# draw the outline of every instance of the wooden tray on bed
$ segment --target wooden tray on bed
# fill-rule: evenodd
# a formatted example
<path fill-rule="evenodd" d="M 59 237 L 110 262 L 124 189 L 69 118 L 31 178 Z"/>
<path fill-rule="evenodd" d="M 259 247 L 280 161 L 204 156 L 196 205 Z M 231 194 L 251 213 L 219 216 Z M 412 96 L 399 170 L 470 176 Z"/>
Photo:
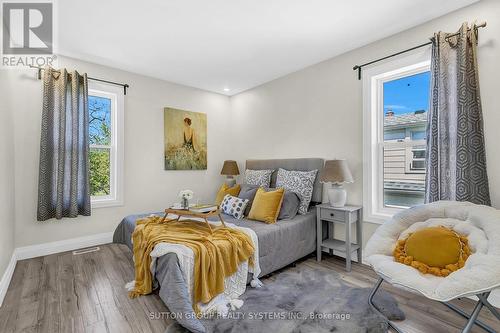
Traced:
<path fill-rule="evenodd" d="M 218 216 L 224 228 L 226 226 L 222 217 L 219 209 L 214 210 L 209 212 L 203 213 L 196 212 L 188 210 L 177 209 L 169 208 L 168 208 L 164 210 L 165 214 L 162 221 L 163 222 L 165 221 L 168 214 L 173 214 L 178 216 L 176 220 L 177 221 L 179 221 L 181 217 L 201 218 L 205 221 L 209 228 L 212 233 L 212 229 L 207 219 L 210 217 L 214 216 Z"/>

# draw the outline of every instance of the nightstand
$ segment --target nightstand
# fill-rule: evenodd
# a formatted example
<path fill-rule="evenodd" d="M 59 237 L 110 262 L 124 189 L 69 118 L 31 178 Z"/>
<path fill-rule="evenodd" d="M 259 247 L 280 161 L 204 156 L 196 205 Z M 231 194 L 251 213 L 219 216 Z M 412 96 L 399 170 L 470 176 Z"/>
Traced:
<path fill-rule="evenodd" d="M 356 251 L 357 253 L 358 262 L 361 263 L 362 259 L 362 207 L 356 206 L 333 207 L 328 204 L 321 204 L 316 206 L 317 208 L 317 261 L 321 261 L 322 250 L 329 252 L 332 250 L 345 253 L 346 261 L 346 270 L 351 271 L 351 254 Z M 339 240 L 334 238 L 334 224 L 345 224 L 345 241 Z M 357 243 L 351 243 L 351 225 L 356 222 L 356 237 Z M 323 221 L 326 221 L 328 226 L 328 237 L 323 240 Z"/>

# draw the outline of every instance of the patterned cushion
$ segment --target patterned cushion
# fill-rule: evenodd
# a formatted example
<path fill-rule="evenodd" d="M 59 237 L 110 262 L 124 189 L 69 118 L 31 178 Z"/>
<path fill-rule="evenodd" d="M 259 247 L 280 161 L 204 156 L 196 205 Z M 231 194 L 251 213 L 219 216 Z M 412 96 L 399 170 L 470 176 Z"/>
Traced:
<path fill-rule="evenodd" d="M 244 212 L 249 200 L 245 199 L 241 199 L 227 194 L 223 199 L 221 205 L 221 209 L 224 213 L 232 216 L 238 219 L 242 219 L 244 215 Z"/>
<path fill-rule="evenodd" d="M 245 170 L 245 182 L 246 184 L 259 186 L 265 187 L 269 187 L 270 185 L 271 180 L 271 176 L 274 170 L 252 170 L 249 169 Z"/>
<path fill-rule="evenodd" d="M 313 192 L 313 188 L 316 175 L 318 170 L 306 171 L 291 171 L 280 168 L 277 174 L 276 187 L 280 187 L 290 191 L 296 193 L 300 200 L 300 205 L 298 210 L 299 214 L 306 214 L 310 203 Z"/>

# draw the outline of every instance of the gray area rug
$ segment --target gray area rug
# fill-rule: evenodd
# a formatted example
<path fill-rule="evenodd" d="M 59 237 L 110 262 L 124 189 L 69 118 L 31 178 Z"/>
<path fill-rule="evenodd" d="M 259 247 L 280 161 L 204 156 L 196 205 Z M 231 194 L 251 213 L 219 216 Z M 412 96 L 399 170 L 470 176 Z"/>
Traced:
<path fill-rule="evenodd" d="M 219 317 L 201 320 L 208 332 L 225 332 L 230 333 L 248 332 L 255 333 L 268 332 L 277 333 L 294 332 L 298 333 L 345 332 L 351 333 L 364 332 L 374 333 L 387 332 L 387 321 L 373 310 L 368 304 L 369 288 L 354 288 L 347 285 L 340 280 L 338 273 L 331 270 L 323 269 L 314 270 L 302 265 L 296 267 L 285 269 L 271 279 L 263 280 L 265 286 L 261 288 L 252 288 L 248 286 L 246 293 L 239 298 L 245 302 L 241 308 L 235 311 L 231 311 L 227 319 Z M 395 299 L 381 290 L 375 297 L 374 302 L 390 320 L 404 320 L 404 314 L 399 308 Z M 183 333 L 188 331 L 176 322 L 168 327 L 165 333 Z"/>

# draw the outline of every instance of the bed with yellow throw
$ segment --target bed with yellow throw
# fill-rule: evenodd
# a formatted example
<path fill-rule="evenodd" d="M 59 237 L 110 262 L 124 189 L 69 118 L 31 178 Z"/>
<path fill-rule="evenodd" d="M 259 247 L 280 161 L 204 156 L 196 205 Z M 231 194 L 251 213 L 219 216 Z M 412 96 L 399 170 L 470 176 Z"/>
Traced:
<path fill-rule="evenodd" d="M 316 210 L 311 206 L 307 212 L 289 219 L 268 223 L 247 218 L 238 219 L 232 216 L 223 214 L 223 219 L 230 230 L 215 231 L 213 236 L 203 236 L 204 223 L 192 230 L 189 223 L 182 221 L 178 224 L 159 225 L 156 218 L 149 218 L 151 214 L 163 216 L 163 212 L 127 216 L 118 224 L 113 237 L 113 243 L 125 244 L 134 253 L 137 272 L 137 283 L 128 285 L 133 296 L 145 294 L 155 290 L 179 323 L 192 332 L 205 332 L 202 322 L 196 318 L 195 308 L 201 313 L 214 312 L 223 313 L 241 306 L 238 298 L 249 286 L 258 287 L 260 283 L 259 278 L 284 267 L 315 251 L 316 247 Z M 305 159 L 270 160 L 249 160 L 246 165 L 247 169 L 257 170 L 280 169 L 307 171 L 321 169 L 324 163 L 323 159 L 307 158 Z M 322 202 L 322 184 L 316 179 L 312 196 L 312 202 Z M 224 267 L 213 267 L 207 264 L 196 266 L 196 254 Z M 220 250 L 212 244 L 218 244 L 217 237 L 223 238 L 228 235 L 232 238 Z M 221 224 L 216 217 L 211 223 L 212 227 Z M 272 177 L 271 187 L 275 187 L 276 177 Z M 178 242 L 187 238 L 188 245 Z M 253 252 L 249 252 L 249 245 L 253 245 Z M 229 262 L 223 262 L 227 255 Z M 187 236 L 180 235 L 186 230 Z M 222 284 L 224 280 L 224 289 L 221 293 Z M 233 248 L 238 248 L 236 254 Z"/>
<path fill-rule="evenodd" d="M 184 245 L 190 248 L 194 254 L 194 260 L 192 300 L 196 311 L 199 302 L 206 304 L 218 295 L 224 292 L 225 286 L 225 279 L 236 273 L 241 264 L 247 261 L 253 266 L 252 254 L 256 251 L 251 237 L 243 231 L 233 228 L 215 227 L 212 233 L 206 224 L 192 220 L 184 221 L 168 220 L 164 221 L 160 216 L 151 216 L 137 220 L 135 230 L 132 236 L 133 246 L 133 253 L 135 268 L 135 281 L 134 286 L 129 295 L 133 297 L 150 294 L 153 288 L 151 265 L 152 259 L 151 254 L 157 244 L 163 243 Z"/>

